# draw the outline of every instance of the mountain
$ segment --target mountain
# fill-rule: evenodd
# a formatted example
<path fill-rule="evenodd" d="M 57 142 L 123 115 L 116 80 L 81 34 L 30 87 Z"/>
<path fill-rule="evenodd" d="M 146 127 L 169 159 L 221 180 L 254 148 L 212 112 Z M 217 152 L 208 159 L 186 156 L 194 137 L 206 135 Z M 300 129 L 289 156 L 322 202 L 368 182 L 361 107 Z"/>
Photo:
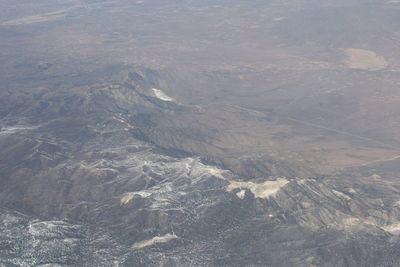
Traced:
<path fill-rule="evenodd" d="M 398 181 L 400 172 L 398 75 L 397 16 L 398 3 L 394 1 L 254 1 L 248 4 L 237 1 L 53 1 L 41 0 L 36 3 L 21 1 L 24 5 L 0 3 L 0 129 L 0 266 L 381 266 L 396 266 L 400 264 L 400 185 Z"/>

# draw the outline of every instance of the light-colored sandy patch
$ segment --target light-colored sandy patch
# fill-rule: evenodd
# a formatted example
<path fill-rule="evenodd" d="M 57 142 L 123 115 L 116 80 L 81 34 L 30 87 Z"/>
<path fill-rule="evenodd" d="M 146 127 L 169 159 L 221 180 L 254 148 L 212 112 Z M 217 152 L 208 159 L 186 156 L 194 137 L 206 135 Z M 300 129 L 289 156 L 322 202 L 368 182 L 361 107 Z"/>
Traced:
<path fill-rule="evenodd" d="M 310 182 L 315 182 L 315 180 L 313 179 L 297 179 L 296 182 L 301 185 L 304 185 Z"/>
<path fill-rule="evenodd" d="M 225 170 L 220 169 L 216 167 L 210 166 L 208 166 L 207 169 L 209 173 L 213 176 L 217 177 L 221 179 L 225 180 L 227 179 L 223 176 L 223 172 L 224 174 Z"/>
<path fill-rule="evenodd" d="M 350 217 L 342 220 L 341 225 L 338 226 L 339 229 L 344 229 L 342 230 L 352 228 L 362 223 L 363 222 L 359 219 L 354 217 Z"/>
<path fill-rule="evenodd" d="M 230 183 L 227 187 L 227 191 L 230 192 L 235 189 L 248 189 L 258 198 L 262 198 L 266 199 L 276 195 L 277 192 L 283 187 L 290 182 L 284 178 L 279 178 L 275 181 L 267 181 L 263 183 L 259 184 L 251 182 L 245 182 L 229 181 Z"/>
<path fill-rule="evenodd" d="M 334 194 L 338 197 L 346 200 L 351 200 L 351 197 L 350 197 L 343 193 L 335 190 L 332 190 L 333 194 Z"/>
<path fill-rule="evenodd" d="M 174 234 L 167 234 L 163 236 L 158 236 L 154 237 L 151 239 L 142 241 L 137 243 L 131 246 L 133 247 L 130 248 L 136 249 L 140 249 L 149 246 L 159 243 L 166 243 L 174 239 L 179 238 Z"/>
<path fill-rule="evenodd" d="M 275 21 L 280 21 L 285 20 L 288 18 L 286 17 L 279 17 L 272 19 Z"/>
<path fill-rule="evenodd" d="M 378 180 L 383 178 L 381 176 L 377 174 L 373 174 L 371 177 L 372 179 L 377 180 Z"/>
<path fill-rule="evenodd" d="M 236 196 L 240 199 L 244 199 L 245 195 L 245 190 L 241 190 L 235 194 L 237 195 Z"/>
<path fill-rule="evenodd" d="M 382 227 L 383 230 L 384 228 L 384 230 L 393 234 L 399 234 L 400 232 L 400 223 L 395 223 L 397 224 L 393 224 Z"/>
<path fill-rule="evenodd" d="M 351 194 L 356 194 L 357 192 L 354 188 L 350 188 L 346 191 Z"/>
<path fill-rule="evenodd" d="M 306 201 L 304 201 L 300 202 L 300 204 L 301 208 L 306 209 L 308 209 L 313 206 L 312 205 L 311 203 Z"/>
<path fill-rule="evenodd" d="M 151 195 L 151 193 L 143 191 L 139 191 L 137 192 L 131 192 L 125 193 L 123 197 L 122 197 L 120 201 L 121 205 L 125 205 L 129 203 L 133 198 L 135 195 L 139 196 L 143 198 L 145 198 Z"/>
<path fill-rule="evenodd" d="M 369 50 L 350 48 L 344 50 L 348 58 L 344 61 L 347 67 L 354 69 L 368 70 L 373 71 L 385 69 L 388 65 L 388 63 L 383 56 L 379 56 L 374 52 Z"/>
<path fill-rule="evenodd" d="M 162 91 L 160 89 L 152 88 L 152 90 L 155 96 L 156 97 L 161 100 L 170 102 L 173 101 L 174 101 L 174 99 L 168 96 Z"/>

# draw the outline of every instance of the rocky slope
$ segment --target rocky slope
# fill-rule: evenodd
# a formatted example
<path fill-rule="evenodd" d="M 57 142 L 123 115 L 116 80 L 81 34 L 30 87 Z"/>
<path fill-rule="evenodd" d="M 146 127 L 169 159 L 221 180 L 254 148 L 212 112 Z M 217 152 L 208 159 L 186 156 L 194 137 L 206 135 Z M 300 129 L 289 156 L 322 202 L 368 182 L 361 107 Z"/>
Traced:
<path fill-rule="evenodd" d="M 334 171 L 329 165 L 318 167 L 323 161 L 320 155 L 330 156 L 335 153 L 327 148 L 315 152 L 308 166 L 290 158 L 283 158 L 267 152 L 263 143 L 276 137 L 285 138 L 284 131 L 295 126 L 283 121 L 270 121 L 268 115 L 233 107 L 192 106 L 179 103 L 158 89 L 160 76 L 144 68 L 121 74 L 121 82 L 40 91 L 26 96 L 23 104 L 18 104 L 2 118 L 0 137 L 0 186 L 1 222 L 0 263 L 5 266 L 277 266 L 395 266 L 400 260 L 399 248 L 400 214 L 397 158 L 381 162 L 367 156 L 357 159 L 353 166 L 344 165 Z M 370 145 L 346 137 L 340 141 L 355 153 L 359 151 L 392 151 L 388 148 Z M 313 137 L 300 128 L 294 137 L 315 139 L 323 133 L 317 133 Z M 300 145 L 298 153 L 313 154 Z M 288 153 L 282 150 L 275 153 Z"/>

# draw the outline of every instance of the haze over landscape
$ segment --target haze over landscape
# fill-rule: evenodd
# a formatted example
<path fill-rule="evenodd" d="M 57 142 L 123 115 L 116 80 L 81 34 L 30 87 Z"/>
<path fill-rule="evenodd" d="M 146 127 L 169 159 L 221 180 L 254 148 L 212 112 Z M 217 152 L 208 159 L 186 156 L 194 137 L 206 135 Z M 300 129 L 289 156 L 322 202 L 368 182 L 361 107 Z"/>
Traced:
<path fill-rule="evenodd" d="M 236 0 L 109 0 L 0 0 L 0 266 L 336 266 L 400 266 L 400 1 L 384 0 L 267 0 L 240 1 Z"/>

